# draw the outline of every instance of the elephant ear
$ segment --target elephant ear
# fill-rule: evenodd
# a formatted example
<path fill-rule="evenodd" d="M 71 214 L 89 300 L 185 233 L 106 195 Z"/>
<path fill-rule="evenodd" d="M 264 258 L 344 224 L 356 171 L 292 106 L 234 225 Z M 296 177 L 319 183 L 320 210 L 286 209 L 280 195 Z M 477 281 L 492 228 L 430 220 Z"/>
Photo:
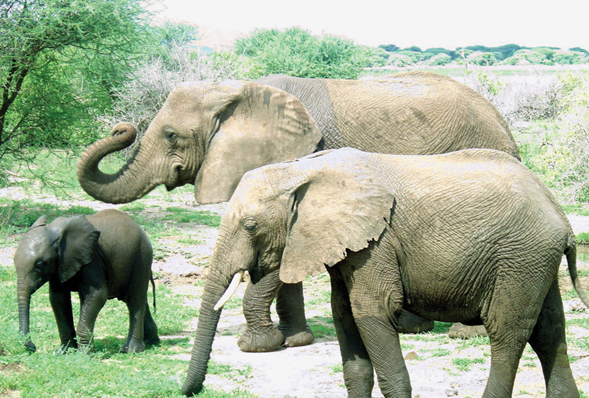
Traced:
<path fill-rule="evenodd" d="M 240 84 L 218 115 L 219 128 L 211 141 L 195 182 L 195 198 L 200 204 L 228 201 L 244 173 L 261 166 L 287 160 L 293 160 L 314 152 L 322 136 L 316 124 L 303 104 L 295 97 L 279 89 L 250 82 Z"/>
<path fill-rule="evenodd" d="M 85 265 L 91 262 L 98 245 L 98 240 L 100 236 L 100 232 L 87 220 L 85 216 L 78 216 L 69 218 L 58 218 L 48 226 L 50 229 L 57 230 L 60 235 L 57 248 L 59 260 L 58 267 L 58 274 L 59 278 L 62 283 L 68 280 L 72 277 Z"/>
<path fill-rule="evenodd" d="M 31 225 L 30 229 L 36 228 L 38 227 L 42 227 L 47 225 L 47 219 L 48 219 L 47 215 L 42 215 Z"/>
<path fill-rule="evenodd" d="M 332 152 L 322 156 L 314 156 L 298 161 L 299 165 L 311 170 L 307 178 L 292 190 L 289 205 L 290 213 L 287 229 L 288 233 L 280 269 L 280 279 L 286 283 L 296 283 L 305 279 L 307 275 L 315 275 L 325 270 L 325 265 L 333 266 L 345 258 L 348 250 L 354 252 L 367 248 L 370 241 L 377 240 L 390 222 L 394 198 L 383 178 L 363 157 L 363 152 L 346 149 Z"/>

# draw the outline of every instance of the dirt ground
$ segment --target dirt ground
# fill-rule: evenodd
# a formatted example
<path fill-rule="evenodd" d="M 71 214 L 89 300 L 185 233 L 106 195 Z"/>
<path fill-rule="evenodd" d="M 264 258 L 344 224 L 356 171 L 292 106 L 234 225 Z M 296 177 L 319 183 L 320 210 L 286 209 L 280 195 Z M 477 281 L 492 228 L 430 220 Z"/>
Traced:
<path fill-rule="evenodd" d="M 246 325 L 240 308 L 224 310 L 213 347 L 212 360 L 221 364 L 228 364 L 244 370 L 243 375 L 230 379 L 208 374 L 205 385 L 215 389 L 233 390 L 237 388 L 265 397 L 288 397 L 292 398 L 323 397 L 338 398 L 347 396 L 341 370 L 337 365 L 341 363 L 337 340 L 332 337 L 320 339 L 310 346 L 285 349 L 270 353 L 244 353 L 239 350 L 236 343 L 239 335 Z M 410 336 L 402 336 L 402 345 L 413 389 L 413 397 L 481 397 L 488 377 L 490 359 L 490 350 L 487 344 L 474 345 L 460 340 L 427 338 L 417 339 Z M 199 307 L 202 288 L 194 282 L 206 277 L 206 259 L 211 255 L 217 233 L 216 229 L 203 226 L 193 226 L 191 233 L 204 243 L 174 252 L 163 260 L 154 262 L 154 269 L 158 275 L 157 284 L 166 284 L 185 297 L 185 304 Z M 539 363 L 531 349 L 526 349 L 520 365 L 514 392 L 514 397 L 545 397 L 544 381 Z M 569 343 L 569 353 L 574 359 L 571 367 L 579 388 L 589 397 L 589 353 L 572 348 Z M 567 318 L 589 318 L 589 312 L 578 299 L 564 301 Z M 227 204 L 199 206 L 188 196 L 173 205 L 198 210 L 207 210 L 223 214 Z M 97 210 L 119 206 L 107 205 L 95 201 L 61 202 L 48 196 L 43 200 L 64 205 L 77 205 L 93 207 Z M 589 217 L 570 216 L 571 223 L 576 233 L 589 230 Z M 15 248 L 0 248 L 0 266 L 11 267 Z M 573 326 L 568 329 L 569 341 L 573 339 L 589 339 L 589 329 Z M 26 196 L 19 188 L 0 189 L 0 195 L 17 199 Z M 307 311 L 308 318 L 325 316 L 330 310 L 327 305 Z M 327 283 L 319 281 L 313 284 L 312 289 L 330 289 Z M 458 367 L 456 359 L 467 359 L 473 364 L 463 368 Z M 194 336 L 197 320 L 196 318 L 185 332 L 190 336 Z M 376 381 L 372 397 L 382 397 Z M 189 362 L 190 351 L 176 356 Z M 582 261 L 578 264 L 580 269 L 589 269 L 589 262 Z M 449 355 L 437 356 L 433 353 L 449 350 Z M 171 239 L 160 243 L 175 246 Z M 244 283 L 236 295 L 243 295 Z M 589 288 L 589 282 L 585 277 L 585 286 Z M 564 265 L 560 273 L 567 273 Z M 163 207 L 171 203 L 158 203 Z M 182 381 L 185 375 L 179 375 Z"/>

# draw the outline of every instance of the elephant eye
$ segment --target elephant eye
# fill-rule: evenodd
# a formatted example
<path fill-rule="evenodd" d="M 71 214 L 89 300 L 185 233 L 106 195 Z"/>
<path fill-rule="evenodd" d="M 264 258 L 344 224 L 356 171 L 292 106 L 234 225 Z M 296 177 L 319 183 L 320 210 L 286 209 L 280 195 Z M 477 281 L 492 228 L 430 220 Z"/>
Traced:
<path fill-rule="evenodd" d="M 35 264 L 34 269 L 39 272 L 42 270 L 45 265 L 46 264 L 42 261 L 37 261 Z"/>
<path fill-rule="evenodd" d="M 256 230 L 257 226 L 257 224 L 255 220 L 251 218 L 247 218 L 243 220 L 243 225 L 245 229 L 249 232 L 253 232 Z"/>
<path fill-rule="evenodd" d="M 177 136 L 177 135 L 174 131 L 170 130 L 166 130 L 164 133 L 165 137 L 168 141 L 173 142 L 176 140 Z"/>

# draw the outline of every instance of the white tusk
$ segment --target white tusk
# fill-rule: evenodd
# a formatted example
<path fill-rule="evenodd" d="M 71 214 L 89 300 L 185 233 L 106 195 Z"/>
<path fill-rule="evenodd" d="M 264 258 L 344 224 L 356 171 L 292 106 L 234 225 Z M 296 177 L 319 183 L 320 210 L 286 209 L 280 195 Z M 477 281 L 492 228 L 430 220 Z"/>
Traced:
<path fill-rule="evenodd" d="M 233 295 L 236 291 L 242 281 L 243 281 L 244 272 L 243 270 L 235 274 L 229 286 L 223 295 L 217 303 L 214 308 L 215 312 L 222 308 L 225 304 Z"/>

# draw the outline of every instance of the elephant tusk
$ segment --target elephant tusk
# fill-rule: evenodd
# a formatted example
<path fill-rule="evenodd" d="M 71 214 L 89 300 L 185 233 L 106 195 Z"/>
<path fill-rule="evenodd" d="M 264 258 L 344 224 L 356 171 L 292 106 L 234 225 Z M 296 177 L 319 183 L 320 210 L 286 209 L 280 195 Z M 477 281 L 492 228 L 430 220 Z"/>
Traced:
<path fill-rule="evenodd" d="M 217 311 L 222 308 L 225 304 L 233 295 L 236 291 L 240 284 L 243 280 L 244 272 L 243 270 L 235 274 L 229 286 L 223 295 L 214 307 L 214 310 Z"/>

